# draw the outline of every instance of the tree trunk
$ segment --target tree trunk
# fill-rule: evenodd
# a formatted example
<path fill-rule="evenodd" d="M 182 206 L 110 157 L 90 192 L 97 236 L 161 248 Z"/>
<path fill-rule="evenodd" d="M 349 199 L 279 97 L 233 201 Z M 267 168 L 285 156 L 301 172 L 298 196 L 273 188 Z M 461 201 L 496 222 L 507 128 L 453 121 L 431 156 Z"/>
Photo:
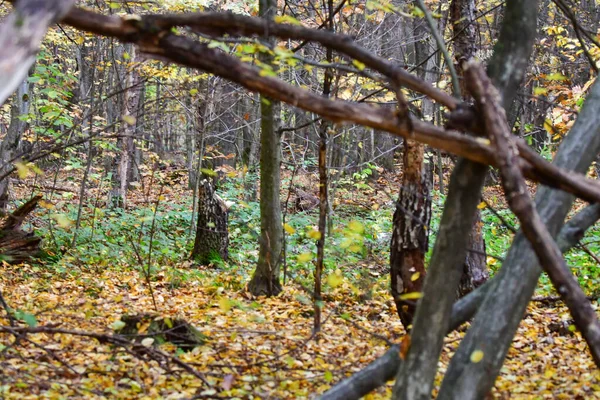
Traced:
<path fill-rule="evenodd" d="M 432 168 L 425 159 L 425 146 L 421 143 L 406 139 L 404 143 L 404 167 L 402 184 L 393 219 L 393 230 L 390 254 L 390 270 L 392 293 L 399 316 L 406 330 L 410 329 L 416 308 L 416 297 L 411 297 L 410 293 L 421 293 L 425 277 L 425 255 L 428 249 L 428 230 L 431 214 Z M 422 19 L 414 19 L 414 29 L 416 37 L 424 38 L 414 44 L 414 60 L 417 65 L 426 60 L 432 49 L 427 29 Z M 424 70 L 419 71 L 419 76 L 432 83 L 437 77 L 432 72 L 435 68 L 435 58 L 431 57 L 425 64 Z M 431 100 L 423 99 L 423 113 L 426 119 L 433 119 L 434 106 Z M 408 295 L 408 299 L 402 298 Z"/>
<path fill-rule="evenodd" d="M 282 289 L 280 281 L 280 268 L 283 233 L 280 199 L 280 179 L 281 145 L 280 137 L 277 129 L 278 121 L 277 112 L 278 106 L 274 100 L 261 96 L 261 139 L 260 162 L 260 201 L 261 229 L 259 257 L 257 265 L 252 278 L 248 286 L 249 291 L 255 296 L 260 295 L 272 296 L 280 293 Z M 272 19 L 276 11 L 276 2 L 272 0 L 259 0 L 260 15 L 264 18 Z M 262 61 L 268 63 L 272 62 L 271 56 Z"/>
<path fill-rule="evenodd" d="M 421 292 L 425 276 L 425 257 L 428 247 L 428 228 L 431 216 L 431 205 L 432 171 L 429 165 L 424 159 L 424 145 L 411 140 L 406 140 L 404 147 L 404 168 L 402 185 L 393 218 L 393 230 L 390 255 L 390 269 L 392 294 L 400 318 L 404 326 L 408 330 L 413 318 L 415 310 L 416 298 L 414 297 L 403 300 L 402 295 Z"/>
<path fill-rule="evenodd" d="M 191 257 L 202 265 L 206 265 L 218 259 L 224 260 L 228 260 L 228 213 L 227 208 L 224 202 L 219 196 L 215 194 L 213 186 L 208 179 L 203 179 L 198 188 L 198 204 L 196 234 L 193 251 Z"/>
<path fill-rule="evenodd" d="M 474 0 L 452 0 L 450 8 L 450 15 L 454 38 L 454 55 L 456 62 L 456 70 L 460 77 L 464 76 L 464 65 L 475 56 L 477 40 L 475 22 L 476 7 Z M 482 229 L 481 211 L 477 208 L 473 222 L 473 226 L 469 235 L 467 245 L 467 252 L 463 268 L 463 273 L 458 290 L 459 296 L 464 296 L 487 281 L 489 277 L 489 272 L 487 268 L 486 249 Z M 464 79 L 460 83 L 463 98 L 467 96 L 467 92 Z"/>
<path fill-rule="evenodd" d="M 16 154 L 22 137 L 26 129 L 28 124 L 20 118 L 29 114 L 30 104 L 30 95 L 31 89 L 27 77 L 19 85 L 10 109 L 10 124 L 6 135 L 0 145 L 0 176 L 11 168 L 11 161 Z M 9 176 L 0 181 L 0 211 L 6 211 L 9 198 Z"/>

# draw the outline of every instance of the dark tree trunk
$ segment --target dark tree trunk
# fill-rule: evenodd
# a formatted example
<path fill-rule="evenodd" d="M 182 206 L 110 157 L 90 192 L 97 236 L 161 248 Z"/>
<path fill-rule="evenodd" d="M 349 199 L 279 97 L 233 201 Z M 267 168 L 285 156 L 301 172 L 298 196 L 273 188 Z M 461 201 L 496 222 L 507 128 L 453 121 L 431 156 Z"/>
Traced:
<path fill-rule="evenodd" d="M 198 190 L 198 204 L 196 234 L 193 251 L 192 252 L 192 258 L 202 265 L 206 265 L 218 259 L 227 260 L 228 256 L 228 213 L 227 208 L 224 202 L 215 192 L 213 186 L 208 179 L 204 179 L 200 184 Z"/>
<path fill-rule="evenodd" d="M 428 227 L 431 216 L 431 194 L 433 178 L 431 165 L 425 160 L 425 145 L 411 140 L 404 140 L 403 177 L 393 221 L 393 230 L 390 254 L 390 273 L 392 293 L 399 316 L 405 328 L 409 331 L 416 308 L 417 295 L 422 291 L 425 274 L 425 255 L 428 249 Z M 420 76 L 429 82 L 433 82 L 436 78 L 432 72 L 435 68 L 435 59 L 431 58 L 426 61 L 432 49 L 430 35 L 422 19 L 414 19 L 414 24 L 415 35 L 423 39 L 416 42 L 414 48 L 414 53 L 408 55 L 414 57 L 415 65 L 425 61 L 425 69 L 419 72 Z M 434 105 L 429 99 L 423 99 L 423 113 L 426 118 L 433 120 Z"/>
<path fill-rule="evenodd" d="M 424 159 L 424 145 L 410 140 L 406 140 L 404 154 L 404 174 L 397 205 L 393 218 L 393 229 L 390 260 L 391 290 L 400 319 L 407 330 L 411 324 L 415 310 L 416 298 L 409 295 L 407 299 L 403 300 L 403 295 L 421 292 L 425 274 L 425 257 L 428 247 L 428 227 L 431 216 L 431 206 L 432 170 L 429 165 Z"/>

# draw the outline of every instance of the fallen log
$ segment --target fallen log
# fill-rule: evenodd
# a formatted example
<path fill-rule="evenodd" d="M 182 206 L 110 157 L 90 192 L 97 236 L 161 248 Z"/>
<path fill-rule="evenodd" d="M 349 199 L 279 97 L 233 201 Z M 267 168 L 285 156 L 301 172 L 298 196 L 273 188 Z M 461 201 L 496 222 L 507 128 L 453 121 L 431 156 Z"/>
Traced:
<path fill-rule="evenodd" d="M 38 255 L 40 251 L 41 238 L 36 236 L 33 232 L 26 232 L 20 229 L 24 220 L 35 208 L 43 196 L 37 195 L 25 203 L 11 214 L 5 217 L 4 221 L 0 224 L 0 260 L 12 264 L 17 264 L 27 260 Z"/>

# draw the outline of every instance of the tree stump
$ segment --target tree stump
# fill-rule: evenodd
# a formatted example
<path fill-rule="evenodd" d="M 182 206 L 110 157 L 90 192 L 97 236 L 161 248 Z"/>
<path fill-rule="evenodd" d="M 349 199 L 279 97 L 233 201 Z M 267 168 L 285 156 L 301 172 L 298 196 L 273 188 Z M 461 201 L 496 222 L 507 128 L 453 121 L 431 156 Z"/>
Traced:
<path fill-rule="evenodd" d="M 215 194 L 213 186 L 206 178 L 200 184 L 198 194 L 198 207 L 197 226 L 194 246 L 191 257 L 202 265 L 206 265 L 218 259 L 227 260 L 228 256 L 228 212 L 226 204 L 219 196 Z"/>
<path fill-rule="evenodd" d="M 38 255 L 40 251 L 41 238 L 35 236 L 33 232 L 26 232 L 20 229 L 25 217 L 33 211 L 42 197 L 40 194 L 31 199 L 5 218 L 0 227 L 0 260 L 13 264 L 17 264 L 27 260 Z"/>

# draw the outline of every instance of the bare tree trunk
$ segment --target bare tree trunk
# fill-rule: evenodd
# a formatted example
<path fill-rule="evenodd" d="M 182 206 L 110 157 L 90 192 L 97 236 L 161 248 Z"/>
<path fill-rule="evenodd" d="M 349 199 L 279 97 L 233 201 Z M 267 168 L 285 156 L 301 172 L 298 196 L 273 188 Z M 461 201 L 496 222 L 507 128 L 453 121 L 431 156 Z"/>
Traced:
<path fill-rule="evenodd" d="M 10 124 L 6 135 L 0 145 L 0 176 L 11 168 L 11 160 L 16 155 L 20 141 L 28 124 L 20 118 L 29 114 L 30 104 L 30 96 L 31 88 L 27 77 L 19 85 L 10 109 Z M 6 211 L 9 198 L 9 177 L 0 181 L 0 211 Z"/>
<path fill-rule="evenodd" d="M 449 13 L 454 35 L 454 56 L 456 60 L 456 70 L 460 77 L 464 76 L 464 65 L 476 55 L 476 35 L 475 18 L 476 8 L 474 0 L 452 0 Z M 469 235 L 467 245 L 467 252 L 464 264 L 464 271 L 459 285 L 458 292 L 460 296 L 464 296 L 487 281 L 489 277 L 487 266 L 485 241 L 483 237 L 481 211 L 477 208 L 473 222 L 473 226 Z M 463 98 L 467 96 L 467 92 L 464 79 L 460 83 Z"/>
<path fill-rule="evenodd" d="M 318 332 L 321 327 L 321 308 L 322 304 L 321 289 L 321 281 L 324 265 L 325 243 L 327 226 L 328 204 L 328 182 L 327 159 L 327 153 L 328 131 L 330 126 L 329 122 L 322 120 L 319 132 L 319 155 L 318 159 L 319 167 L 319 215 L 318 226 L 320 235 L 317 241 L 317 263 L 315 267 L 314 278 L 315 278 L 313 299 L 314 303 L 314 322 L 313 331 Z M 333 74 L 331 69 L 326 69 L 323 84 L 323 97 L 329 97 L 331 92 L 331 86 L 333 78 Z M 333 0 L 328 0 L 328 30 L 333 32 Z M 333 53 L 331 49 L 327 49 L 326 54 L 326 61 L 331 64 L 333 57 Z"/>
<path fill-rule="evenodd" d="M 484 180 L 490 168 L 461 158 L 452 174 L 449 190 L 424 289 L 424 295 L 420 300 L 415 318 L 410 349 L 405 362 L 398 372 L 393 395 L 393 399 L 430 399 L 434 380 L 443 343 L 450 321 L 450 314 L 463 271 L 462 265 L 466 255 L 466 249 L 474 215 L 479 201 Z M 506 4 L 506 18 L 492 59 L 489 64 L 489 72 L 503 97 L 505 106 L 512 104 L 517 89 L 523 78 L 532 51 L 535 34 L 537 1 L 525 2 L 517 0 L 508 0 Z M 476 389 L 474 384 L 468 390 L 473 394 Z M 478 364 L 471 363 L 484 371 L 488 371 Z M 498 318 L 490 313 L 489 317 Z"/>
<path fill-rule="evenodd" d="M 261 96 L 261 140 L 260 163 L 260 196 L 261 230 L 259 259 L 252 278 L 248 286 L 249 291 L 254 295 L 264 295 L 271 296 L 279 294 L 282 289 L 280 281 L 280 268 L 283 233 L 280 197 L 280 181 L 281 141 L 277 127 L 278 123 L 278 104 L 272 99 Z M 276 2 L 272 0 L 259 0 L 260 15 L 264 18 L 272 19 L 276 13 Z M 270 58 L 262 62 L 271 62 Z"/>
<path fill-rule="evenodd" d="M 139 108 L 141 81 L 140 77 L 135 65 L 131 65 L 126 73 L 126 78 L 124 84 L 124 94 L 122 115 L 123 123 L 123 137 L 118 139 L 118 145 L 120 148 L 120 153 L 116 171 L 116 177 L 112 200 L 114 206 L 127 208 L 127 192 L 133 176 L 133 169 L 135 157 L 135 143 L 137 115 Z M 131 45 L 127 45 L 125 49 L 130 55 L 130 60 L 135 60 L 135 47 Z"/>
<path fill-rule="evenodd" d="M 428 228 L 431 216 L 432 169 L 429 162 L 425 160 L 425 145 L 408 139 L 404 141 L 404 159 L 402 184 L 393 219 L 393 228 L 390 257 L 391 290 L 399 316 L 406 330 L 410 329 L 416 308 L 416 299 L 415 295 L 421 292 L 426 273 L 425 268 L 425 255 L 428 249 Z M 437 78 L 432 72 L 435 68 L 435 57 L 425 61 L 431 52 L 433 48 L 428 37 L 428 31 L 422 19 L 414 19 L 414 30 L 416 37 L 424 38 L 419 41 L 415 42 L 414 55 L 415 64 L 425 63 L 425 67 L 419 74 L 427 81 L 432 82 Z M 433 120 L 433 103 L 427 99 L 423 99 L 423 112 L 426 118 Z"/>

